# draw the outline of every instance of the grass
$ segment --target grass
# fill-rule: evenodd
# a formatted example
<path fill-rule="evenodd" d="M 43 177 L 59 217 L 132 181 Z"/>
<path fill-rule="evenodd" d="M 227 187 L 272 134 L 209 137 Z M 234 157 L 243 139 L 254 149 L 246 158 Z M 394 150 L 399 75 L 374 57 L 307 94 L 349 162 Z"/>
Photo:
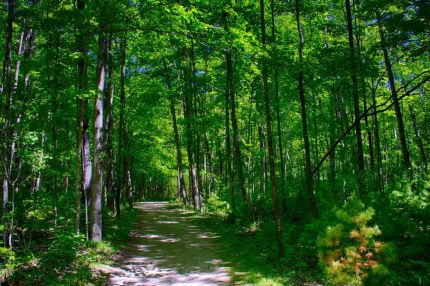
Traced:
<path fill-rule="evenodd" d="M 129 234 L 136 216 L 136 210 L 124 210 L 120 220 L 105 215 L 105 224 L 104 229 L 107 230 L 103 242 L 96 242 L 86 241 L 83 235 L 77 235 L 70 231 L 63 230 L 52 233 L 53 238 L 47 246 L 35 246 L 17 254 L 16 258 L 13 262 L 13 267 L 8 282 L 13 285 L 104 285 L 106 281 L 107 277 L 98 270 L 101 265 L 112 264 L 112 258 L 127 242 Z"/>
<path fill-rule="evenodd" d="M 178 203 L 171 203 L 169 207 L 181 209 L 183 212 L 191 213 L 196 222 L 206 230 L 216 233 L 220 236 L 220 244 L 224 247 L 221 253 L 223 260 L 229 262 L 234 274 L 233 280 L 237 285 L 246 284 L 261 286 L 315 285 L 319 284 L 314 284 L 318 279 L 318 272 L 316 269 L 316 257 L 308 256 L 309 252 L 304 245 L 289 243 L 290 238 L 289 233 L 297 233 L 299 226 L 291 225 L 285 225 L 285 229 L 290 229 L 290 232 L 284 234 L 285 257 L 279 258 L 276 244 L 275 229 L 273 221 L 262 222 L 260 223 L 253 222 L 246 225 L 229 221 L 226 216 L 211 215 L 203 216 Z"/>
<path fill-rule="evenodd" d="M 178 203 L 171 203 L 168 208 L 180 209 L 188 215 L 193 217 L 194 221 L 206 230 L 216 233 L 220 236 L 220 242 L 223 247 L 221 255 L 223 260 L 229 262 L 234 274 L 233 279 L 237 285 L 250 284 L 259 286 L 302 285 L 315 280 L 316 275 L 310 266 L 313 259 L 305 256 L 306 250 L 301 249 L 297 246 L 289 246 L 288 239 L 283 243 L 287 246 L 285 258 L 278 259 L 273 222 L 251 223 L 247 225 L 230 222 L 225 215 L 202 216 Z M 102 273 L 102 266 L 112 264 L 112 259 L 121 247 L 125 246 L 137 214 L 135 210 L 123 211 L 121 221 L 105 215 L 105 227 L 104 243 L 94 243 L 86 241 L 83 236 L 64 231 L 55 233 L 47 248 L 29 251 L 17 255 L 14 275 L 10 278 L 11 285 L 105 285 L 107 277 Z M 297 233 L 296 229 L 289 232 Z"/>
<path fill-rule="evenodd" d="M 221 236 L 221 242 L 225 247 L 222 253 L 224 260 L 232 262 L 233 273 L 236 273 L 235 280 L 262 286 L 294 285 L 293 281 L 294 271 L 286 268 L 282 260 L 277 257 L 277 250 L 275 246 L 275 236 L 271 229 L 272 224 L 260 224 L 255 230 L 254 226 L 244 227 L 235 224 L 231 224 L 221 221 L 216 221 L 216 218 L 204 218 L 203 221 L 206 226 L 211 227 Z"/>

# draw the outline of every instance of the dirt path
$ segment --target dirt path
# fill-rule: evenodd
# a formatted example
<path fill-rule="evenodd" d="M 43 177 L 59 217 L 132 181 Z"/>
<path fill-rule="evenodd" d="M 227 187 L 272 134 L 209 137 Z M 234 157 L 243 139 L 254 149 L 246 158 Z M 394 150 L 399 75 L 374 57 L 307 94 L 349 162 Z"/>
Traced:
<path fill-rule="evenodd" d="M 221 259 L 219 254 L 221 247 L 216 234 L 202 230 L 189 216 L 182 214 L 178 209 L 169 209 L 167 204 L 158 202 L 149 202 L 136 204 L 139 213 L 134 225 L 129 246 L 125 249 L 119 264 L 112 268 L 110 280 L 107 285 L 188 285 L 210 286 L 208 285 L 231 285 L 231 278 L 230 269 L 225 262 Z"/>

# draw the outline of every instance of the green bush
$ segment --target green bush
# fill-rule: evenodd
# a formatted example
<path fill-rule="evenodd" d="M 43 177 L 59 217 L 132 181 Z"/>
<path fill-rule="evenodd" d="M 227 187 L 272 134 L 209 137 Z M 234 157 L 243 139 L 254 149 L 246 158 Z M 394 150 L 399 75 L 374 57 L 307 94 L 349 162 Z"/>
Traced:
<path fill-rule="evenodd" d="M 230 208 L 228 203 L 220 199 L 218 195 L 215 193 L 211 193 L 208 198 L 207 201 L 206 206 L 209 214 L 223 218 L 226 218 L 230 212 Z"/>
<path fill-rule="evenodd" d="M 4 277 L 9 275 L 11 270 L 15 267 L 15 253 L 12 248 L 10 248 L 0 247 L 0 266 L 1 264 L 0 271 L 0 278 Z"/>
<path fill-rule="evenodd" d="M 381 285 L 388 285 L 387 279 L 390 273 L 387 267 L 395 258 L 393 249 L 389 244 L 376 240 L 381 234 L 380 228 L 376 225 L 371 226 L 370 223 L 376 212 L 371 208 L 366 208 L 358 197 L 352 196 L 341 209 L 336 208 L 329 212 L 326 218 L 328 224 L 319 235 L 316 243 L 319 261 L 325 271 L 329 282 L 333 285 L 357 285 L 369 284 L 374 285 L 376 281 L 386 283 Z"/>
<path fill-rule="evenodd" d="M 430 178 L 419 173 L 415 173 L 412 179 L 409 177 L 400 178 L 386 189 L 386 198 L 383 211 L 379 215 L 378 221 L 381 226 L 385 240 L 392 241 L 396 246 L 398 258 L 398 263 L 390 267 L 396 272 L 395 283 L 398 285 L 430 285 L 430 229 L 429 225 L 430 217 Z"/>

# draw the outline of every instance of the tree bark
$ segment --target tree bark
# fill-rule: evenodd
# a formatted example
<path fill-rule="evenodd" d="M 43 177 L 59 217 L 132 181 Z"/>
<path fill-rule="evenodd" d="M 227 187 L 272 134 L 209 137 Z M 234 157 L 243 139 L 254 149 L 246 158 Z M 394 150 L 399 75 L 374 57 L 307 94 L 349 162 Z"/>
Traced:
<path fill-rule="evenodd" d="M 276 232 L 276 236 L 279 254 L 280 258 L 284 256 L 284 251 L 282 239 L 282 231 L 279 211 L 278 196 L 276 185 L 276 178 L 275 169 L 273 139 L 272 126 L 272 122 L 270 110 L 270 103 L 268 85 L 268 74 L 267 59 L 263 57 L 262 70 L 262 76 L 264 87 L 265 114 L 266 120 L 266 125 L 268 140 L 269 162 L 270 176 L 272 199 Z M 260 0 L 260 9 L 261 31 L 261 40 L 264 52 L 266 50 L 266 31 L 264 14 L 264 0 Z"/>
<path fill-rule="evenodd" d="M 214 191 L 215 181 L 214 174 L 214 170 L 213 153 L 210 148 L 209 140 L 208 139 L 207 132 L 205 132 L 204 135 L 204 140 L 205 148 L 207 156 L 207 161 L 208 161 L 210 177 L 209 179 L 207 195 L 210 195 L 211 192 Z"/>
<path fill-rule="evenodd" d="M 411 118 L 415 136 L 417 141 L 418 148 L 419 150 L 422 163 L 425 165 L 427 164 L 427 159 L 423 143 L 422 138 L 418 129 L 416 117 L 414 109 L 412 104 L 409 104 L 409 110 Z"/>
<path fill-rule="evenodd" d="M 91 202 L 92 236 L 92 241 L 102 241 L 102 201 L 103 179 L 103 139 L 102 135 L 103 127 L 103 102 L 105 86 L 107 53 L 107 41 L 104 34 L 102 32 L 99 36 L 99 47 L 100 51 L 97 70 L 97 94 L 94 111 L 94 146 L 93 171 L 94 177 L 91 188 Z"/>
<path fill-rule="evenodd" d="M 55 50 L 53 73 L 53 79 L 51 101 L 51 119 L 52 123 L 51 130 L 52 135 L 51 139 L 52 143 L 53 153 L 56 154 L 58 153 L 58 124 L 55 118 L 58 112 L 58 88 L 59 82 L 58 73 L 59 59 L 60 55 L 59 50 L 61 43 L 61 36 L 59 33 L 55 35 Z M 57 226 L 59 209 L 59 190 L 58 185 L 57 174 L 54 172 L 52 175 L 52 183 L 54 202 L 54 226 Z M 60 168 L 58 160 L 53 160 L 52 166 L 54 170 L 59 170 Z"/>
<path fill-rule="evenodd" d="M 305 168 L 307 187 L 308 198 L 309 198 L 312 215 L 314 218 L 318 216 L 316 202 L 313 190 L 313 177 L 311 163 L 311 159 L 309 137 L 308 133 L 306 103 L 305 99 L 304 78 L 303 55 L 304 37 L 301 25 L 300 14 L 300 0 L 295 1 L 296 16 L 297 26 L 299 37 L 299 66 L 300 64 L 298 79 L 298 84 L 300 100 L 303 136 L 305 148 Z"/>
<path fill-rule="evenodd" d="M 274 58 L 275 62 L 273 63 L 274 69 L 275 98 L 275 102 L 276 114 L 278 142 L 280 164 L 281 174 L 281 192 L 280 192 L 282 208 L 284 215 L 287 211 L 286 194 L 285 185 L 285 181 L 286 177 L 285 170 L 285 165 L 283 153 L 282 134 L 281 121 L 280 110 L 279 87 L 279 76 L 278 63 L 275 61 L 278 61 L 276 45 L 276 37 L 275 14 L 275 1 L 271 0 L 271 14 L 272 36 L 272 41 L 274 53 Z"/>
<path fill-rule="evenodd" d="M 78 114 L 78 140 L 77 144 L 78 148 L 77 153 L 76 176 L 75 182 L 76 208 L 76 230 L 78 234 L 80 232 L 81 210 L 81 192 L 83 192 L 85 208 L 85 230 L 86 238 L 89 239 L 88 222 L 88 193 L 90 189 L 92 174 L 92 167 L 90 159 L 90 147 L 88 131 L 88 117 L 87 112 L 88 102 L 88 98 L 80 98 L 78 101 L 79 116 Z M 87 89 L 88 81 L 87 73 L 88 67 L 88 51 L 89 47 L 87 38 L 82 30 L 82 27 L 78 27 L 81 31 L 77 38 L 78 46 L 79 44 L 78 52 L 81 54 L 77 64 L 78 73 L 77 88 L 78 93 L 81 94 Z M 77 0 L 77 7 L 82 14 L 86 4 L 81 0 Z"/>
<path fill-rule="evenodd" d="M 352 17 L 350 0 L 345 1 L 347 21 L 348 31 L 348 38 L 350 54 L 350 63 L 352 82 L 353 91 L 354 113 L 354 117 L 356 121 L 360 116 L 359 98 L 358 89 L 357 73 L 354 41 L 354 37 L 352 21 Z M 355 126 L 356 135 L 357 151 L 357 156 L 358 170 L 361 174 L 364 170 L 364 163 L 363 146 L 361 132 L 361 125 L 359 121 Z"/>
<path fill-rule="evenodd" d="M 199 208 L 198 195 L 198 187 L 194 153 L 193 146 L 192 121 L 193 112 L 192 99 L 191 94 L 192 90 L 191 86 L 192 84 L 191 80 L 192 64 L 188 63 L 187 54 L 185 50 L 183 55 L 186 65 L 190 64 L 190 66 L 184 68 L 183 74 L 185 83 L 184 93 L 185 97 L 183 102 L 184 108 L 186 127 L 187 148 L 187 152 L 189 167 L 189 182 L 191 191 L 191 195 L 194 208 Z"/>
<path fill-rule="evenodd" d="M 234 165 L 235 167 L 234 172 L 237 176 L 239 187 L 245 206 L 244 212 L 246 218 L 247 214 L 248 204 L 248 200 L 245 187 L 243 171 L 242 166 L 242 161 L 240 149 L 240 142 L 239 133 L 236 114 L 236 106 L 234 84 L 234 77 L 233 70 L 232 55 L 230 50 L 226 54 L 226 71 L 228 88 L 227 89 L 229 96 L 231 108 L 231 119 L 233 131 L 233 144 L 234 150 L 233 155 Z"/>
<path fill-rule="evenodd" d="M 81 111 L 80 111 L 83 116 L 82 123 L 83 128 L 82 129 L 82 169 L 83 173 L 82 182 L 82 189 L 84 198 L 85 210 L 85 230 L 87 241 L 89 238 L 89 209 L 91 202 L 91 195 L 90 197 L 91 186 L 93 178 L 93 174 L 90 150 L 90 140 L 88 131 L 89 127 L 89 123 L 87 111 L 88 105 L 88 99 L 84 99 L 81 103 Z"/>
<path fill-rule="evenodd" d="M 200 160 L 199 156 L 200 152 L 200 136 L 198 127 L 197 122 L 193 119 L 197 119 L 197 91 L 196 86 L 197 82 L 196 78 L 195 57 L 195 52 L 194 41 L 191 36 L 190 62 L 189 87 L 189 101 L 188 105 L 189 109 L 190 128 L 190 138 L 192 138 L 190 142 L 190 149 L 192 157 L 192 168 L 189 169 L 192 170 L 192 182 L 195 191 L 194 196 L 195 203 L 198 210 L 201 210 L 201 187 L 200 164 Z"/>
<path fill-rule="evenodd" d="M 385 67 L 386 67 L 386 71 L 389 82 L 390 91 L 391 93 L 395 111 L 399 136 L 401 147 L 403 159 L 403 164 L 405 168 L 410 168 L 411 164 L 409 152 L 406 139 L 404 123 L 403 122 L 403 116 L 401 110 L 397 92 L 395 85 L 394 74 L 393 76 L 392 65 L 389 57 L 387 45 L 384 32 L 380 20 L 381 16 L 378 11 L 377 13 L 378 29 L 381 41 L 381 47 L 383 51 Z"/>
<path fill-rule="evenodd" d="M 361 88 L 361 93 L 363 100 L 363 106 L 364 110 L 367 110 L 367 98 L 366 94 L 365 75 L 363 67 L 364 65 L 362 58 L 361 39 L 361 33 L 358 22 L 358 17 L 354 17 L 354 22 L 356 26 L 356 44 L 358 56 L 358 68 L 361 74 L 360 78 Z M 370 165 L 373 170 L 374 165 L 375 165 L 373 145 L 372 138 L 372 133 L 369 127 L 369 123 L 368 116 L 364 117 L 365 128 L 367 135 L 367 140 L 369 153 Z M 357 3 L 353 1 L 353 6 L 356 7 Z"/>
<path fill-rule="evenodd" d="M 190 78 L 190 86 L 192 97 L 191 101 L 193 121 L 192 126 L 192 133 L 194 136 L 192 143 L 192 151 L 194 159 L 194 163 L 196 184 L 196 195 L 195 193 L 196 206 L 202 215 L 203 214 L 202 203 L 202 196 L 203 188 L 201 172 L 201 153 L 202 155 L 201 148 L 201 125 L 199 120 L 199 111 L 201 108 L 201 103 L 198 96 L 198 91 L 197 86 L 198 82 L 197 77 L 196 62 L 194 41 L 194 36 L 191 36 L 190 63 L 191 64 L 190 69 L 191 73 Z"/>
<path fill-rule="evenodd" d="M 7 6 L 8 8 L 6 33 L 5 52 L 5 57 L 3 63 L 2 75 L 1 82 L 2 86 L 0 88 L 0 96 L 5 90 L 6 93 L 11 92 L 11 71 L 12 57 L 13 35 L 13 26 L 14 18 L 15 4 L 15 0 L 7 0 Z M 3 100 L 0 100 L 0 111 L 3 110 L 2 106 Z"/>
<path fill-rule="evenodd" d="M 13 28 L 15 5 L 15 0 L 7 0 L 8 12 L 6 34 L 5 57 L 3 64 L 2 75 L 2 83 L 0 95 L 5 91 L 6 93 L 6 109 L 4 114 L 3 139 L 5 143 L 2 147 L 2 160 L 4 172 L 3 177 L 2 192 L 3 190 L 2 213 L 2 217 L 8 212 L 9 194 L 9 168 L 8 147 L 7 149 L 9 138 L 10 104 L 12 89 L 12 76 L 11 72 L 12 58 L 13 32 Z M 0 100 L 0 112 L 3 111 L 2 104 L 4 100 Z M 6 235 L 5 236 L 5 246 L 7 246 Z"/>
<path fill-rule="evenodd" d="M 236 212 L 236 203 L 235 190 L 233 184 L 233 177 L 231 173 L 231 150 L 230 127 L 230 103 L 231 105 L 230 96 L 230 90 L 229 92 L 230 85 L 229 80 L 226 76 L 226 80 L 225 103 L 225 143 L 226 149 L 225 162 L 226 166 L 225 171 L 225 184 L 227 185 L 230 195 L 231 204 L 232 210 L 232 215 L 234 221 Z"/>
<path fill-rule="evenodd" d="M 126 126 L 125 118 L 126 96 L 125 92 L 126 62 L 127 34 L 123 34 L 121 40 L 120 44 L 121 56 L 121 64 L 120 87 L 120 106 L 118 144 L 118 183 L 116 187 L 115 208 L 116 206 L 116 218 L 119 219 L 121 215 L 121 202 L 120 200 L 122 191 L 124 195 L 124 199 L 128 201 L 128 196 L 125 195 L 125 181 L 126 183 L 125 158 L 124 146 L 125 140 L 125 124 Z"/>
<path fill-rule="evenodd" d="M 180 199 L 182 199 L 184 204 L 188 204 L 188 199 L 187 197 L 185 181 L 183 169 L 183 163 L 181 145 L 178 128 L 177 123 L 176 113 L 175 106 L 175 100 L 171 84 L 171 82 L 167 67 L 165 60 L 163 60 L 164 75 L 169 93 L 170 111 L 172 119 L 172 123 L 176 152 L 176 156 L 178 176 L 178 195 Z"/>
<path fill-rule="evenodd" d="M 375 144 L 376 159 L 377 167 L 378 180 L 379 190 L 383 190 L 384 183 L 383 185 L 382 167 L 382 158 L 380 138 L 379 127 L 378 117 L 376 111 L 377 111 L 376 106 L 377 106 L 376 101 L 376 89 L 373 85 L 373 82 L 372 85 L 372 103 L 374 107 L 373 110 L 374 113 L 372 117 L 373 125 L 373 133 Z"/>
<path fill-rule="evenodd" d="M 105 133 L 105 140 L 104 140 L 106 156 L 105 164 L 106 172 L 106 193 L 107 205 L 110 211 L 113 212 L 115 211 L 115 190 L 116 192 L 115 183 L 114 158 L 113 143 L 113 104 L 115 87 L 114 84 L 114 72 L 112 50 L 112 41 L 111 36 L 107 42 L 107 79 L 104 102 L 105 115 L 106 113 L 104 124 L 106 132 Z"/>
<path fill-rule="evenodd" d="M 260 123 L 258 123 L 259 142 L 261 155 L 260 161 L 261 163 L 261 172 L 260 187 L 264 197 L 266 193 L 267 173 L 266 150 L 264 126 Z"/>

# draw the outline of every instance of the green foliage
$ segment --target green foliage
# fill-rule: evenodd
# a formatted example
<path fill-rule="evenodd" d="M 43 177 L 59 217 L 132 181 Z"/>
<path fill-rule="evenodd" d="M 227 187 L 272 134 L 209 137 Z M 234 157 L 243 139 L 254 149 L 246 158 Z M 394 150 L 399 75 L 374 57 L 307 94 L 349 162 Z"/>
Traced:
<path fill-rule="evenodd" d="M 112 248 L 108 245 L 95 245 L 85 241 L 84 236 L 66 232 L 64 233 L 57 233 L 55 238 L 53 239 L 48 248 L 40 253 L 34 252 L 27 252 L 19 257 L 19 264 L 15 270 L 13 275 L 10 279 L 12 283 L 19 283 L 19 285 L 82 285 L 86 281 L 90 281 L 94 275 L 92 273 L 91 266 L 95 263 L 106 262 L 113 252 Z"/>
<path fill-rule="evenodd" d="M 384 238 L 396 245 L 398 260 L 392 267 L 397 275 L 393 277 L 395 282 L 399 284 L 420 285 L 425 285 L 430 283 L 430 263 L 428 257 L 428 250 L 430 246 L 430 236 L 428 224 L 430 217 L 429 177 L 418 172 L 413 174 L 413 177 L 408 176 L 402 177 L 392 183 L 387 190 L 387 198 L 383 201 L 385 205 L 381 206 L 385 215 L 379 215 L 377 219 L 382 227 Z"/>
<path fill-rule="evenodd" d="M 287 249 L 285 258 L 279 259 L 277 247 L 273 242 L 276 238 L 274 230 L 274 223 L 266 220 L 262 221 L 253 221 L 246 224 L 236 222 L 236 224 L 217 216 L 202 216 L 200 219 L 204 227 L 216 232 L 220 237 L 220 241 L 223 245 L 222 256 L 225 261 L 229 261 L 234 273 L 238 274 L 233 276 L 233 283 L 248 283 L 252 285 L 289 285 L 304 285 L 316 283 L 316 275 L 311 269 L 311 263 L 307 264 L 308 260 L 303 261 L 305 257 L 313 255 L 316 248 L 304 249 L 303 245 L 296 243 L 296 237 L 303 229 L 290 224 L 284 225 L 284 229 L 292 231 L 285 234 L 284 238 Z M 306 255 L 301 257 L 300 250 Z"/>
<path fill-rule="evenodd" d="M 316 243 L 319 260 L 326 272 L 328 281 L 335 285 L 363 285 L 365 282 L 372 285 L 376 281 L 386 281 L 385 284 L 389 284 L 387 278 L 391 276 L 388 266 L 396 260 L 392 246 L 377 239 L 382 233 L 377 225 L 369 226 L 375 214 L 375 210 L 369 207 L 367 209 L 360 199 L 354 194 L 341 209 L 337 208 L 328 213 L 324 219 L 327 225 L 319 236 Z"/>
<path fill-rule="evenodd" d="M 231 211 L 230 207 L 228 203 L 220 199 L 218 195 L 215 193 L 211 193 L 208 199 L 207 200 L 206 207 L 209 214 L 212 215 L 217 216 L 223 219 L 224 219 L 229 215 Z"/>
<path fill-rule="evenodd" d="M 5 277 L 9 276 L 12 271 L 16 266 L 15 261 L 16 256 L 14 251 L 10 248 L 0 247 L 0 265 L 2 265 L 2 267 L 0 267 L 0 277 Z M 1 227 L 0 226 L 0 231 L 3 231 Z"/>
<path fill-rule="evenodd" d="M 21 264 L 15 272 L 11 279 L 13 281 L 18 281 L 24 285 L 30 285 L 31 281 L 36 284 L 46 283 L 50 285 L 58 285 L 62 283 L 72 283 L 72 280 L 69 280 L 72 272 L 77 270 L 77 276 L 75 282 L 85 277 L 89 277 L 90 272 L 89 271 L 88 265 L 80 264 L 78 269 L 76 266 L 76 261 L 85 248 L 85 238 L 71 233 L 56 233 L 55 237 L 49 245 L 47 249 L 42 251 L 40 255 L 36 253 L 28 253 L 20 258 Z"/>
<path fill-rule="evenodd" d="M 80 113 L 88 119 L 88 136 L 93 156 L 94 100 L 97 94 L 96 80 L 100 55 L 98 40 L 107 35 L 112 46 L 106 82 L 114 85 L 112 137 L 113 156 L 104 154 L 99 157 L 114 162 L 115 191 L 120 185 L 124 173 L 133 199 L 169 199 L 177 196 L 177 144 L 181 153 L 185 183 L 190 199 L 190 158 L 194 159 L 203 202 L 203 211 L 211 219 L 235 223 L 223 225 L 229 233 L 225 234 L 241 257 L 232 258 L 251 274 L 249 280 L 257 285 L 298 284 L 322 277 L 334 284 L 430 284 L 430 187 L 425 158 L 429 161 L 430 123 L 428 26 L 430 6 L 425 0 L 403 1 L 377 0 L 353 1 L 354 35 L 360 112 L 376 103 L 378 112 L 361 119 L 366 171 L 357 173 L 354 128 L 343 138 L 339 139 L 353 121 L 352 80 L 345 20 L 345 2 L 336 0 L 301 1 L 304 48 L 304 81 L 312 167 L 316 165 L 336 140 L 340 142 L 314 174 L 314 189 L 321 219 L 312 219 L 305 189 L 303 136 L 300 103 L 298 99 L 298 39 L 294 1 L 266 1 L 267 49 L 262 49 L 258 1 L 205 0 L 183 1 L 135 0 L 82 1 L 86 9 L 77 9 L 76 1 L 16 1 L 12 38 L 11 86 L 17 85 L 8 99 L 6 77 L 1 78 L 0 117 L 1 141 L 0 178 L 6 177 L 9 166 L 9 199 L 0 227 L 0 237 L 4 239 L 4 225 L 13 223 L 14 249 L 0 248 L 1 275 L 14 272 L 15 279 L 55 285 L 83 283 L 91 278 L 90 264 L 103 262 L 112 252 L 110 244 L 93 245 L 71 233 L 75 223 L 75 202 L 80 202 L 81 171 L 78 151 L 77 117 Z M 276 186 L 280 197 L 284 192 L 287 204 L 283 217 L 287 258 L 277 259 L 272 217 L 273 209 L 269 183 L 266 124 L 265 125 L 261 59 L 268 59 L 270 110 L 273 118 Z M 400 100 L 403 117 L 397 119 L 387 81 L 376 12 L 381 13 L 380 26 L 384 33 L 399 97 L 409 94 Z M 128 213 L 121 224 L 104 215 L 105 237 L 115 245 L 125 242 L 135 213 Z M 226 90 L 233 88 L 241 162 L 235 165 L 233 145 L 227 152 L 226 115 L 230 115 L 230 133 L 232 128 L 232 102 L 226 103 Z M 0 54 L 6 74 L 7 5 L 5 0 L 0 15 Z M 407 170 L 402 165 L 402 144 L 399 140 L 399 119 L 405 124 L 406 139 L 413 167 Z M 80 59 L 84 59 L 82 42 L 88 43 L 88 67 L 84 73 L 88 84 L 78 91 Z M 125 106 L 120 106 L 122 41 L 126 41 L 125 58 Z M 238 189 L 238 166 L 242 168 L 249 210 Z M 233 87 L 228 87 L 226 76 L 226 52 L 231 52 Z M 174 138 L 170 102 L 176 115 L 179 143 Z M 416 127 L 405 108 L 410 104 L 416 108 Z M 360 200 L 355 197 L 339 208 L 361 185 Z M 22 32 L 24 47 L 22 55 L 17 55 Z M 281 168 L 285 168 L 286 181 L 282 190 Z M 121 123 L 125 126 L 124 135 L 119 132 Z M 284 167 L 278 151 L 283 151 Z M 118 153 L 121 138 L 123 154 Z M 24 85 L 26 73 L 30 80 Z"/>
<path fill-rule="evenodd" d="M 44 260 L 43 266 L 44 266 L 43 270 L 46 271 L 50 269 L 54 272 L 53 275 L 56 276 L 68 267 L 69 267 L 75 258 L 78 252 L 82 250 L 82 245 L 84 245 L 85 240 L 84 236 L 80 235 L 76 235 L 72 233 L 58 233 L 54 239 L 50 244 L 43 260 Z"/>
<path fill-rule="evenodd" d="M 105 277 L 101 275 L 97 271 L 97 266 L 112 263 L 112 257 L 120 247 L 126 243 L 133 223 L 136 217 L 136 211 L 123 211 L 121 220 L 107 217 L 105 226 L 109 231 L 105 241 L 96 243 L 86 240 L 83 235 L 76 235 L 75 233 L 66 231 L 56 231 L 53 238 L 45 238 L 44 243 L 48 247 L 37 245 L 33 248 L 27 249 L 16 256 L 10 248 L 0 248 L 2 259 L 9 259 L 6 261 L 6 268 L 2 274 L 8 274 L 11 285 L 86 285 L 91 282 L 95 285 L 104 285 Z M 38 229 L 37 225 L 33 231 Z"/>

